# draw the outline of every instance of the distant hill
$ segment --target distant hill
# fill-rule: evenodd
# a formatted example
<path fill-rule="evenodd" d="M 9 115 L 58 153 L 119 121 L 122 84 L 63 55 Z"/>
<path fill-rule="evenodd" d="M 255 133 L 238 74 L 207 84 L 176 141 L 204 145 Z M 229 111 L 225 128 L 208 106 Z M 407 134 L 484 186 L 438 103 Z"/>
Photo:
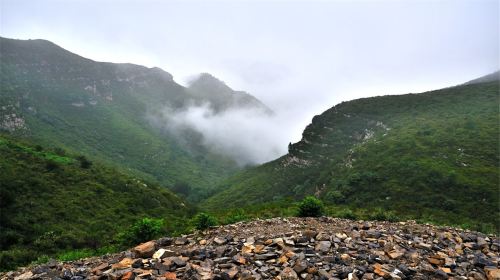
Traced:
<path fill-rule="evenodd" d="M 210 106 L 215 112 L 219 112 L 234 108 L 258 109 L 268 114 L 272 114 L 272 110 L 260 101 L 248 93 L 240 91 L 234 91 L 223 82 L 207 73 L 202 73 L 197 78 L 190 82 L 187 90 L 201 102 L 209 102 Z"/>
<path fill-rule="evenodd" d="M 470 81 L 464 84 L 466 85 L 482 83 L 489 82 L 496 82 L 498 83 L 500 79 L 500 71 L 495 71 L 497 72 L 492 73 L 476 79 Z"/>
<path fill-rule="evenodd" d="M 262 103 L 250 95 L 233 91 L 222 82 L 205 83 L 202 77 L 188 89 L 176 83 L 170 74 L 158 68 L 147 68 L 139 65 L 98 62 L 76 55 L 46 40 L 15 40 L 0 37 L 0 129 L 15 135 L 32 138 L 44 145 L 59 146 L 82 153 L 90 157 L 103 160 L 122 169 L 164 184 L 184 193 L 193 199 L 205 196 L 215 184 L 239 168 L 232 159 L 209 150 L 200 144 L 202 136 L 193 131 L 186 131 L 182 139 L 168 131 L 162 129 L 162 124 L 153 122 L 151 117 L 167 108 L 181 110 L 195 103 L 208 103 L 219 111 L 246 106 L 268 109 Z"/>
<path fill-rule="evenodd" d="M 452 224 L 472 224 L 492 230 L 500 224 L 498 213 L 499 159 L 499 90 L 498 75 L 493 74 L 463 85 L 419 94 L 365 98 L 341 103 L 314 117 L 303 133 L 302 140 L 289 146 L 289 153 L 279 159 L 239 173 L 220 184 L 223 191 L 205 201 L 206 209 L 217 210 L 223 205 L 225 209 L 253 206 L 290 197 L 295 199 L 311 194 L 319 197 L 329 204 L 358 209 L 393 211 L 403 217 L 414 218 Z"/>
<path fill-rule="evenodd" d="M 184 201 L 165 188 L 158 185 L 121 172 L 100 163 L 90 161 L 84 157 L 70 154 L 61 149 L 51 149 L 14 139 L 0 134 L 0 270 L 28 263 L 43 255 L 52 255 L 62 251 L 83 248 L 97 248 L 108 245 L 114 240 L 118 232 L 125 230 L 138 220 L 145 217 L 165 218 L 169 230 L 174 231 L 179 224 L 184 224 L 192 210 Z"/>

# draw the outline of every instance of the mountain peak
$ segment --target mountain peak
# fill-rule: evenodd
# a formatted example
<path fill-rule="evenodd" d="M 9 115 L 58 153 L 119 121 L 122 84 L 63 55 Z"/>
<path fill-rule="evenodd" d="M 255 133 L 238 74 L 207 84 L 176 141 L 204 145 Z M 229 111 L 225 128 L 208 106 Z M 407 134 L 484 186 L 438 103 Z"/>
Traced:
<path fill-rule="evenodd" d="M 204 102 L 208 102 L 215 112 L 220 112 L 232 108 L 256 108 L 263 109 L 267 114 L 271 114 L 273 110 L 271 110 L 259 100 L 253 96 L 243 91 L 236 91 L 231 88 L 224 82 L 208 73 L 201 73 L 189 83 L 188 90 L 195 98 Z"/>
<path fill-rule="evenodd" d="M 209 88 L 216 92 L 233 92 L 233 91 L 230 87 L 226 85 L 226 83 L 212 75 L 213 74 L 205 73 L 201 73 L 194 79 L 189 83 L 189 88 L 192 89 L 205 89 Z"/>

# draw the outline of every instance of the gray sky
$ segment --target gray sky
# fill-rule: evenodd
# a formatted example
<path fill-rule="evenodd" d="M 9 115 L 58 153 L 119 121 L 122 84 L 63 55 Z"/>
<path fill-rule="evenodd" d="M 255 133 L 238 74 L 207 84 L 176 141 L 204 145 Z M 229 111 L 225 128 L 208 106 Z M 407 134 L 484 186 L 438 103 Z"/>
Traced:
<path fill-rule="evenodd" d="M 175 80 L 183 84 L 194 74 L 208 72 L 223 80 L 232 88 L 249 92 L 263 101 L 280 114 L 284 124 L 280 126 L 285 150 L 287 142 L 299 140 L 302 130 L 312 117 L 340 102 L 366 96 L 419 92 L 458 84 L 499 69 L 499 1 L 274 1 L 92 1 L 0 0 L 0 34 L 5 37 L 22 39 L 35 38 L 47 39 L 75 53 L 98 61 L 127 62 L 160 67 L 174 75 Z"/>

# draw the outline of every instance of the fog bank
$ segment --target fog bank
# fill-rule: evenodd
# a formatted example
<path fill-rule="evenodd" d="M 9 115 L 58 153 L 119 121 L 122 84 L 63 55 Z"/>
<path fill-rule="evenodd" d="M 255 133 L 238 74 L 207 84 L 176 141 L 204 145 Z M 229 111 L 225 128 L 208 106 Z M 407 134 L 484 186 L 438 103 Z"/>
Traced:
<path fill-rule="evenodd" d="M 161 119 L 157 119 L 168 132 L 181 137 L 186 137 L 182 132 L 187 129 L 191 129 L 201 134 L 201 145 L 213 152 L 227 156 L 236 161 L 239 166 L 252 165 L 266 162 L 277 158 L 287 153 L 287 145 L 290 140 L 290 135 L 282 132 L 282 128 L 289 125 L 289 121 L 278 114 L 267 115 L 262 109 L 242 108 L 231 108 L 222 112 L 216 113 L 210 108 L 209 103 L 201 105 L 193 105 L 181 110 L 174 110 L 168 107 L 164 108 Z"/>

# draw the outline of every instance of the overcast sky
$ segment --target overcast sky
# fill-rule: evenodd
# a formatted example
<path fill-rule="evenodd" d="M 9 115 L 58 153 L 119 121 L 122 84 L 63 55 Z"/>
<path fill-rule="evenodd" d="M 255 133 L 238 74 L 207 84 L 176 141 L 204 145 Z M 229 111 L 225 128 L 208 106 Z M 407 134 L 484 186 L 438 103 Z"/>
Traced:
<path fill-rule="evenodd" d="M 175 80 L 182 83 L 197 73 L 208 72 L 224 81 L 234 89 L 248 91 L 291 121 L 282 127 L 282 133 L 292 141 L 298 141 L 303 129 L 313 116 L 340 102 L 366 96 L 419 92 L 458 84 L 499 69 L 499 1 L 274 1 L 92 1 L 0 0 L 0 34 L 5 37 L 23 39 L 47 39 L 73 52 L 98 61 L 126 62 L 159 67 L 174 75 Z"/>

